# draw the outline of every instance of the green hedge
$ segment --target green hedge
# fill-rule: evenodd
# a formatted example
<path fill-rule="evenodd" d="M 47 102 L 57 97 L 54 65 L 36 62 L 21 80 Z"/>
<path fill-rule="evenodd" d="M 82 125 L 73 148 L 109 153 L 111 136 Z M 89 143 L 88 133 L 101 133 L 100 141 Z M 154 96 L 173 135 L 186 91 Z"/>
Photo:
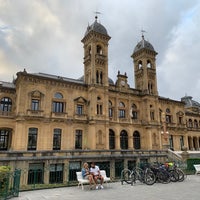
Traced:
<path fill-rule="evenodd" d="M 192 165 L 196 164 L 200 164 L 200 158 L 191 158 L 187 159 L 187 170 L 190 171 L 195 171 L 194 166 Z"/>
<path fill-rule="evenodd" d="M 10 172 L 11 168 L 8 166 L 0 166 L 0 195 L 2 192 L 2 190 L 3 192 L 6 186 L 7 181 L 8 183 L 8 173 Z"/>

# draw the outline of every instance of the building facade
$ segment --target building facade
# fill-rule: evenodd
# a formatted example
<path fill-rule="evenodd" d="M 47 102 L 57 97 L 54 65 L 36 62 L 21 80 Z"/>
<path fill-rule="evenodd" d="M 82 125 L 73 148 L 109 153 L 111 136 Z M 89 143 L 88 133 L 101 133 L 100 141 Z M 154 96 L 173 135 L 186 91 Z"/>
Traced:
<path fill-rule="evenodd" d="M 88 27 L 82 41 L 84 49 L 84 75 L 78 79 L 73 79 L 41 73 L 29 73 L 25 70 L 17 73 L 17 78 L 11 83 L 0 81 L 0 165 L 9 165 L 13 168 L 19 168 L 24 169 L 21 185 L 32 184 L 32 177 L 31 172 L 36 169 L 39 177 L 38 183 L 54 183 L 56 174 L 61 174 L 59 182 L 68 182 L 70 178 L 70 173 L 80 169 L 83 161 L 95 161 L 106 165 L 110 169 L 108 173 L 114 178 L 121 173 L 116 171 L 135 162 L 145 160 L 166 159 L 166 149 L 170 148 L 176 151 L 181 151 L 183 147 L 193 150 L 199 150 L 200 144 L 200 117 L 199 112 L 200 105 L 187 96 L 178 101 L 159 96 L 157 86 L 156 57 L 157 53 L 152 45 L 142 36 L 141 40 L 135 47 L 132 54 L 135 84 L 135 88 L 129 87 L 127 74 L 122 74 L 118 72 L 115 84 L 108 76 L 108 43 L 111 38 L 108 34 L 106 28 L 98 22 L 96 17 L 94 23 Z M 44 171 L 41 177 L 40 171 Z"/>

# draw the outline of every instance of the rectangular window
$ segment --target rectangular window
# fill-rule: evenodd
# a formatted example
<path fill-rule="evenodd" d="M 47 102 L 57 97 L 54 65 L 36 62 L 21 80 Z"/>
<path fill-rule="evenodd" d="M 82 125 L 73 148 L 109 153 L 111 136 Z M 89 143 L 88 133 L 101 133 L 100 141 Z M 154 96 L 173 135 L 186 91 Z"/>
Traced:
<path fill-rule="evenodd" d="M 12 100 L 9 98 L 5 97 L 1 99 L 0 102 L 0 110 L 3 111 L 10 112 L 12 109 Z"/>
<path fill-rule="evenodd" d="M 182 121 L 183 118 L 179 116 L 178 120 L 179 118 L 179 124 L 182 124 L 183 119 Z"/>
<path fill-rule="evenodd" d="M 166 123 L 172 123 L 172 119 L 170 115 L 166 115 Z"/>
<path fill-rule="evenodd" d="M 64 103 L 62 102 L 53 102 L 53 112 L 58 113 L 63 113 L 64 111 Z"/>
<path fill-rule="evenodd" d="M 103 111 L 102 113 L 103 109 L 101 104 L 97 104 L 97 115 L 102 115 Z"/>
<path fill-rule="evenodd" d="M 30 109 L 35 111 L 39 110 L 39 100 L 37 99 L 32 99 L 31 107 L 32 108 Z"/>
<path fill-rule="evenodd" d="M 82 130 L 76 130 L 75 137 L 75 149 L 82 149 Z"/>
<path fill-rule="evenodd" d="M 76 110 L 76 114 L 79 115 L 83 115 L 83 105 L 78 104 Z"/>
<path fill-rule="evenodd" d="M 110 118 L 113 117 L 113 109 L 111 108 L 109 108 L 109 116 Z"/>
<path fill-rule="evenodd" d="M 173 151 L 174 147 L 173 140 L 173 136 L 171 135 L 170 134 L 169 139 L 170 149 L 172 149 Z"/>
<path fill-rule="evenodd" d="M 153 122 L 154 118 L 154 111 L 150 111 L 150 118 Z"/>
<path fill-rule="evenodd" d="M 53 150 L 60 150 L 61 148 L 61 129 L 54 129 L 53 142 Z"/>
<path fill-rule="evenodd" d="M 7 130 L 0 130 L 0 150 L 8 150 L 9 136 L 9 131 Z"/>
<path fill-rule="evenodd" d="M 28 150 L 36 150 L 37 146 L 37 139 L 38 129 L 36 128 L 29 128 L 28 139 Z"/>
<path fill-rule="evenodd" d="M 137 115 L 137 111 L 132 111 L 132 117 L 133 119 L 137 119 L 138 118 Z"/>
<path fill-rule="evenodd" d="M 31 163 L 30 165 L 29 163 L 28 179 L 28 184 L 43 184 L 44 182 L 44 163 Z"/>
<path fill-rule="evenodd" d="M 63 164 L 51 164 L 50 167 L 49 182 L 50 184 L 57 183 L 63 183 Z"/>
<path fill-rule="evenodd" d="M 119 118 L 125 118 L 125 110 L 121 109 L 119 111 Z"/>

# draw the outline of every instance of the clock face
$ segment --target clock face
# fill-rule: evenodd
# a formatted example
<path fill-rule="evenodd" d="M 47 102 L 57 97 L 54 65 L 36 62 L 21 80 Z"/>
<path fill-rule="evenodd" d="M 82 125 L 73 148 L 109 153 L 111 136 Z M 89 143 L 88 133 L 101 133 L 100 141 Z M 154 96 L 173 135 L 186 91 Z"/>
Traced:
<path fill-rule="evenodd" d="M 121 83 L 122 86 L 125 86 L 125 81 L 122 80 Z"/>

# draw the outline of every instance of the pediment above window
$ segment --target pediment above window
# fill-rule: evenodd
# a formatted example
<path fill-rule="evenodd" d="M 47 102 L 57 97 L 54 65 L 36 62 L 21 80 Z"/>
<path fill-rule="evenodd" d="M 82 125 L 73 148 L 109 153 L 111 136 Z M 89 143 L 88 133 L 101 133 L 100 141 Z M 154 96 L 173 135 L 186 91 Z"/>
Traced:
<path fill-rule="evenodd" d="M 76 102 L 81 103 L 87 103 L 87 100 L 84 98 L 80 96 L 80 97 L 77 98 L 73 100 Z"/>
<path fill-rule="evenodd" d="M 31 97 L 40 98 L 44 95 L 44 94 L 37 90 L 33 91 L 29 93 Z"/>

